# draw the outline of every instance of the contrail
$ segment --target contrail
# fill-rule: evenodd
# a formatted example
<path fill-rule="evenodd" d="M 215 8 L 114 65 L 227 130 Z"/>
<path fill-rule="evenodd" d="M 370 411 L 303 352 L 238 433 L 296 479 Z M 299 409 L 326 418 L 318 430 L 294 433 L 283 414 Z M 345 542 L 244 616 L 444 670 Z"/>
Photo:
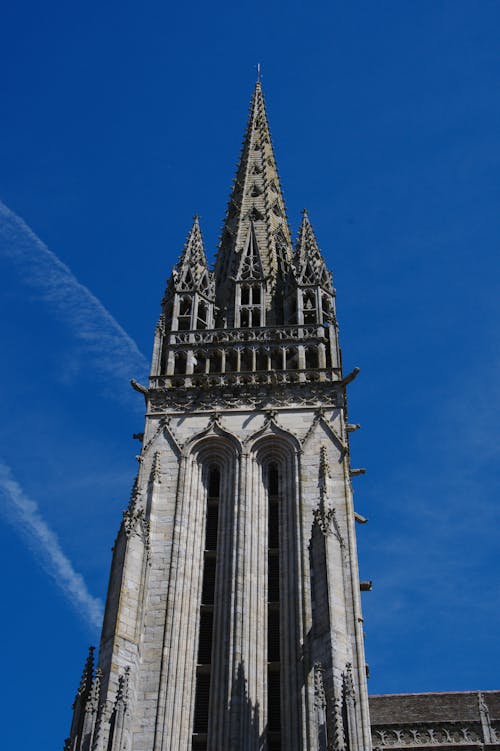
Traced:
<path fill-rule="evenodd" d="M 34 233 L 24 221 L 0 201 L 0 254 L 12 261 L 22 271 L 22 280 L 36 290 L 44 301 L 51 307 L 68 326 L 84 351 L 87 365 L 91 364 L 96 371 L 128 386 L 131 376 L 141 379 L 146 378 L 148 363 L 133 340 L 89 289 L 78 281 L 71 271 Z"/>
<path fill-rule="evenodd" d="M 89 289 L 78 281 L 71 271 L 35 234 L 24 221 L 0 201 L 0 255 L 10 260 L 21 272 L 22 281 L 29 285 L 68 326 L 85 356 L 86 367 L 101 375 L 107 384 L 113 383 L 113 389 L 106 388 L 107 394 L 125 396 L 130 377 L 145 378 L 148 370 L 146 360 L 133 340 Z M 0 493 L 6 500 L 4 509 L 8 518 L 36 553 L 46 571 L 57 583 L 69 600 L 94 628 L 99 626 L 102 620 L 103 605 L 101 601 L 90 594 L 83 577 L 74 570 L 71 562 L 63 552 L 57 537 L 43 518 L 36 502 L 26 496 L 7 465 L 0 462 Z"/>
<path fill-rule="evenodd" d="M 5 515 L 26 540 L 41 561 L 43 568 L 54 580 L 78 612 L 85 617 L 92 629 L 99 628 L 102 622 L 103 606 L 101 600 L 92 596 L 89 592 L 82 576 L 75 571 L 71 562 L 63 551 L 56 535 L 41 516 L 37 503 L 26 496 L 18 482 L 13 477 L 10 468 L 0 460 L 0 493 L 6 500 L 4 507 Z"/>

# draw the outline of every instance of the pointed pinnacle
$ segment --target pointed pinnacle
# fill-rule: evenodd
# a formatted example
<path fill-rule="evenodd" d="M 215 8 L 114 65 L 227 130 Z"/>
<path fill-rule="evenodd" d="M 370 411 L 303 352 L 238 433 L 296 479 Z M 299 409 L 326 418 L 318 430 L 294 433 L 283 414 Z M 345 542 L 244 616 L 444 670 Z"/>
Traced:
<path fill-rule="evenodd" d="M 255 84 L 240 158 L 228 206 L 234 205 L 235 209 L 227 212 L 216 261 L 217 297 L 219 301 L 230 297 L 230 284 L 226 271 L 233 268 L 246 242 L 250 218 L 255 220 L 264 274 L 274 284 L 277 269 L 290 266 L 293 254 L 285 207 L 274 155 L 260 78 Z"/>
<path fill-rule="evenodd" d="M 76 697 L 84 695 L 90 687 L 93 678 L 94 668 L 94 657 L 95 647 L 90 645 L 87 658 L 85 663 Z"/>

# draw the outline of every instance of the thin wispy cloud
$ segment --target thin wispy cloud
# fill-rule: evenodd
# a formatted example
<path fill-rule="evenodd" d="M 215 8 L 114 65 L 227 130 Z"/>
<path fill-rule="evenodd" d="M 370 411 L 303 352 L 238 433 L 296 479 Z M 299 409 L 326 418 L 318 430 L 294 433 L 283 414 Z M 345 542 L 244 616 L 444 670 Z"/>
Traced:
<path fill-rule="evenodd" d="M 91 595 L 83 578 L 74 568 L 71 562 L 62 549 L 57 536 L 42 517 L 37 503 L 26 495 L 20 485 L 14 478 L 10 469 L 6 464 L 0 461 L 0 496 L 4 501 L 1 507 L 5 515 L 28 544 L 40 561 L 44 569 L 56 583 L 76 610 L 88 623 L 92 629 L 100 627 L 103 614 L 103 602 Z"/>
<path fill-rule="evenodd" d="M 0 256 L 12 263 L 19 271 L 22 282 L 30 287 L 55 315 L 69 330 L 78 347 L 80 357 L 84 359 L 86 372 L 98 377 L 107 394 L 125 400 L 128 396 L 128 382 L 131 377 L 145 379 L 148 369 L 146 360 L 133 340 L 104 306 L 86 286 L 80 283 L 71 271 L 40 239 L 21 218 L 0 201 Z M 35 554 L 44 569 L 57 584 L 81 616 L 94 628 L 99 627 L 102 621 L 103 607 L 101 600 L 91 595 L 83 578 L 75 569 L 62 549 L 57 536 L 45 520 L 37 503 L 26 495 L 7 464 L 0 462 L 0 496 L 3 500 L 0 508 Z M 130 393 L 135 405 L 140 409 L 140 402 Z"/>
<path fill-rule="evenodd" d="M 0 255 L 14 263 L 21 272 L 22 281 L 30 286 L 48 306 L 70 329 L 85 357 L 86 369 L 91 365 L 95 373 L 108 377 L 113 376 L 113 382 L 127 384 L 131 377 L 142 379 L 147 375 L 148 364 L 137 345 L 105 307 L 85 285 L 81 284 L 71 271 L 40 239 L 21 218 L 0 201 Z"/>

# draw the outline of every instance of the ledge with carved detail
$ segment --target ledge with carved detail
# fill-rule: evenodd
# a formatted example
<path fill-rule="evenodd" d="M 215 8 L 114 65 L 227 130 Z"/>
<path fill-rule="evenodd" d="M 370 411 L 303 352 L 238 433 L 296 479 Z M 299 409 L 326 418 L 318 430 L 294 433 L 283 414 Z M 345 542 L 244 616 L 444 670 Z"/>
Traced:
<path fill-rule="evenodd" d="M 442 722 L 410 724 L 399 724 L 380 726 L 372 726 L 372 741 L 374 749 L 398 749 L 423 748 L 434 749 L 438 746 L 441 750 L 459 748 L 463 751 L 469 748 L 477 750 L 478 747 L 486 747 L 492 751 L 500 750 L 500 734 L 492 726 L 488 730 L 489 738 L 485 738 L 481 723 L 477 721 L 467 722 Z"/>
<path fill-rule="evenodd" d="M 153 413 L 167 409 L 186 411 L 199 409 L 204 411 L 215 407 L 227 409 L 241 409 L 245 407 L 252 410 L 291 406 L 295 407 L 338 408 L 344 405 L 344 388 L 338 372 L 328 371 L 329 379 L 311 379 L 300 381 L 284 381 L 282 376 L 290 377 L 291 373 L 236 373 L 217 376 L 224 381 L 213 383 L 214 374 L 207 376 L 190 376 L 189 386 L 180 385 L 164 386 L 164 381 L 183 380 L 187 376 L 164 376 L 152 378 L 148 394 L 149 410 Z M 248 375 L 247 381 L 242 380 Z"/>

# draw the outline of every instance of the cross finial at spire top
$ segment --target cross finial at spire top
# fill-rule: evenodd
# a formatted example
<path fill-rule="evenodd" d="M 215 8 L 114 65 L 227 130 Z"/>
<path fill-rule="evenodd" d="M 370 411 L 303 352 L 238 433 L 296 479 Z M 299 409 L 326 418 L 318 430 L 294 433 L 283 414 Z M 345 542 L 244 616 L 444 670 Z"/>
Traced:
<path fill-rule="evenodd" d="M 261 84 L 261 64 L 259 63 L 257 63 L 257 83 Z"/>

